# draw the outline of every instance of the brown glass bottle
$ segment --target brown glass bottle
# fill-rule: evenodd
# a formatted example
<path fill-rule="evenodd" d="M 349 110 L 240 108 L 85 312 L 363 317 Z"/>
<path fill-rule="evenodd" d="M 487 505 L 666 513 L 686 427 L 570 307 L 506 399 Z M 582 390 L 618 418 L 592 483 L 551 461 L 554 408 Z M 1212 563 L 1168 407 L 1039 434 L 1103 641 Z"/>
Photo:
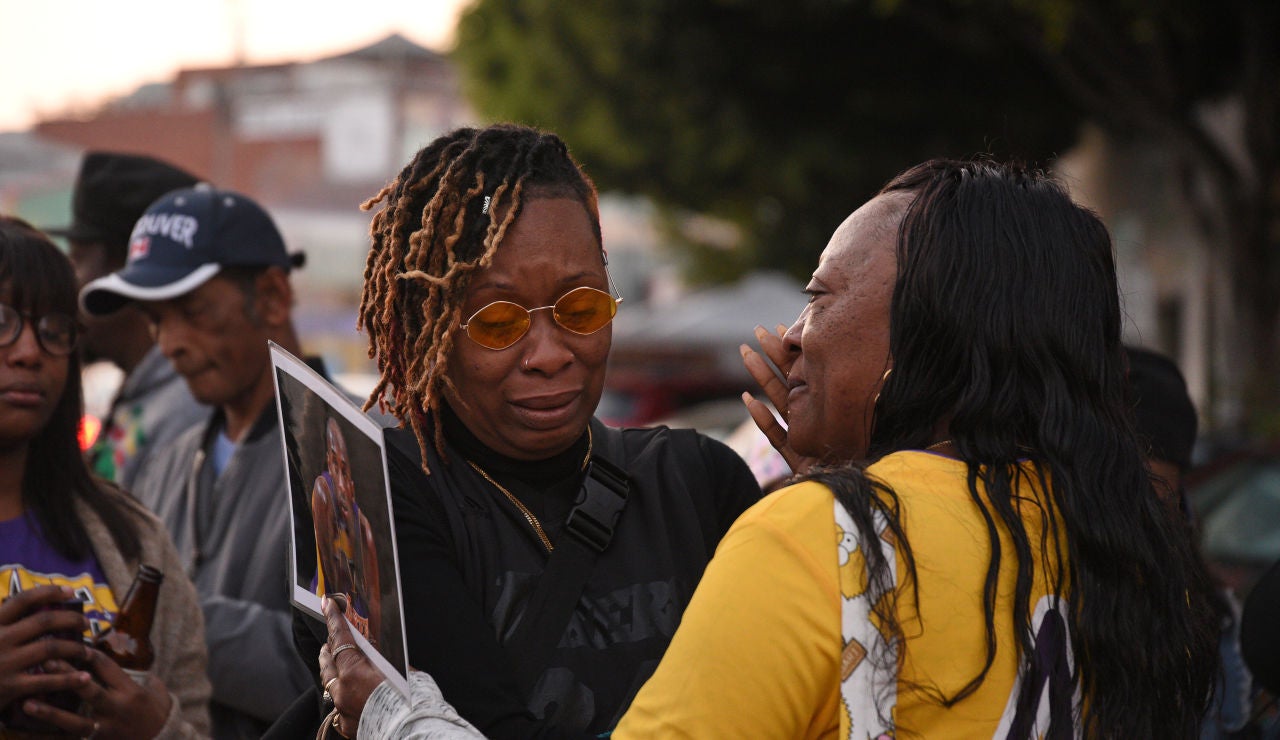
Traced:
<path fill-rule="evenodd" d="M 160 585 L 163 580 L 162 571 L 146 564 L 140 566 L 134 581 L 120 606 L 112 626 L 96 638 L 95 647 L 106 654 L 138 681 L 143 681 L 154 660 L 154 651 L 150 637 Z"/>

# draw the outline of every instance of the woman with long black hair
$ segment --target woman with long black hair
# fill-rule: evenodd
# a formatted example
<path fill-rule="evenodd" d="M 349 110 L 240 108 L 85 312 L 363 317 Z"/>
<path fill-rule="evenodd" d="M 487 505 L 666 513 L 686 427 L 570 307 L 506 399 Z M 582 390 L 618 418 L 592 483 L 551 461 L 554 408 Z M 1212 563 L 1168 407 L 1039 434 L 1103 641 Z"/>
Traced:
<path fill-rule="evenodd" d="M 765 335 L 761 346 L 789 379 L 788 387 L 766 389 L 790 425 L 786 431 L 757 403 L 751 411 L 763 430 L 795 466 L 817 461 L 806 477 L 833 493 L 842 562 L 842 724 L 877 732 L 1014 737 L 1193 737 L 1210 689 L 1215 643 L 1209 581 L 1183 522 L 1155 493 L 1134 428 L 1121 337 L 1122 320 L 1110 236 L 1096 215 L 1074 203 L 1062 186 L 1036 171 L 988 162 L 931 161 L 900 174 L 836 232 L 811 282 L 812 303 L 780 338 Z M 791 499 L 824 498 L 822 487 L 796 486 Z M 764 358 L 749 352 L 755 376 L 766 380 Z M 770 519 L 794 507 L 775 503 Z"/>
<path fill-rule="evenodd" d="M 202 621 L 193 588 L 164 529 L 151 514 L 116 487 L 92 476 L 82 457 L 77 436 L 82 410 L 80 363 L 75 351 L 77 332 L 76 283 L 70 262 L 47 238 L 21 220 L 0 216 L 0 598 L 0 703 L 8 729 L 37 728 L 70 736 L 104 738 L 207 737 L 209 695 Z M 73 637 L 91 638 L 109 628 L 141 563 L 157 567 L 164 573 L 151 633 L 156 656 L 149 675 L 134 679 L 105 655 Z M 52 693 L 80 701 L 58 705 Z M 78 608 L 48 610 L 68 602 Z"/>
<path fill-rule="evenodd" d="M 633 701 L 612 737 L 944 738 L 1194 738 L 1208 698 L 1215 660 L 1215 620 L 1209 605 L 1210 584 L 1182 520 L 1153 490 L 1127 400 L 1119 298 L 1110 238 L 1097 215 L 1073 203 L 1063 188 L 1036 171 L 993 163 L 938 160 L 905 171 L 836 229 L 809 284 L 810 302 L 793 325 L 776 336 L 760 332 L 763 354 L 744 348 L 746 362 L 788 424 L 785 430 L 759 401 L 747 402 L 760 427 L 802 476 L 801 482 L 771 494 L 739 518 L 718 548 L 657 671 Z M 415 737 L 432 723 L 459 736 L 466 730 L 435 705 L 429 679 L 415 675 L 412 707 L 386 685 L 371 689 L 358 650 L 338 650 L 348 639 L 340 613 L 329 604 L 330 645 L 322 653 L 323 674 L 341 711 L 352 716 L 367 702 L 360 737 Z"/>

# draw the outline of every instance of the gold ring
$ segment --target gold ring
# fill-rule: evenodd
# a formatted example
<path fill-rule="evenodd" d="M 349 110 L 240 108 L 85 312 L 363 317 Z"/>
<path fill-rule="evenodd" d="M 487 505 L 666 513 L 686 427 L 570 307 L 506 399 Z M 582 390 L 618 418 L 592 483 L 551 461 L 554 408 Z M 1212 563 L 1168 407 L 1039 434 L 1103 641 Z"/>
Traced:
<path fill-rule="evenodd" d="M 336 676 L 326 682 L 323 686 L 325 692 L 328 692 L 333 683 L 340 679 Z"/>
<path fill-rule="evenodd" d="M 332 658 L 336 661 L 337 656 L 342 652 L 349 649 L 357 649 L 356 645 L 352 643 L 347 643 L 339 646 L 335 648 L 332 652 Z"/>
<path fill-rule="evenodd" d="M 332 725 L 335 730 L 340 736 L 349 740 L 349 736 L 346 736 L 342 731 L 340 725 L 340 716 L 335 709 L 333 717 Z"/>

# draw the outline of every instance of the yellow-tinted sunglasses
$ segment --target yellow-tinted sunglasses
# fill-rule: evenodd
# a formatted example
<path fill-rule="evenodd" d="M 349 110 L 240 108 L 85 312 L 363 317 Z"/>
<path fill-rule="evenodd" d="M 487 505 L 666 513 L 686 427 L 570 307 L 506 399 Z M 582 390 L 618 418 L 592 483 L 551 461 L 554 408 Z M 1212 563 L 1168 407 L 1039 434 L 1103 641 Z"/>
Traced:
<path fill-rule="evenodd" d="M 610 323 L 616 314 L 618 304 L 623 300 L 595 288 L 583 286 L 569 290 L 553 304 L 529 309 L 510 301 L 495 301 L 476 311 L 461 327 L 473 341 L 488 349 L 503 350 L 513 345 L 525 335 L 531 326 L 533 311 L 551 310 L 555 322 L 566 331 L 581 335 L 590 335 L 602 329 Z"/>

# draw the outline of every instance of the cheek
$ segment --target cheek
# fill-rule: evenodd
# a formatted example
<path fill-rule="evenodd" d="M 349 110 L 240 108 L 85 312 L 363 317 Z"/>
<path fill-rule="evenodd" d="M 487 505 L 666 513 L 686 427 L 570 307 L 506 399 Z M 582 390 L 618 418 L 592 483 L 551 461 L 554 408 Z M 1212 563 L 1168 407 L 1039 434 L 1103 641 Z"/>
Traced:
<path fill-rule="evenodd" d="M 449 355 L 446 374 L 455 387 L 493 386 L 501 382 L 504 377 L 517 369 L 519 355 L 514 347 L 499 351 L 488 350 L 463 337 L 460 344 L 455 344 Z"/>
<path fill-rule="evenodd" d="M 828 414 L 842 417 L 859 418 L 874 392 L 884 368 L 886 338 L 859 326 L 851 317 L 843 318 L 831 311 L 819 322 L 812 322 L 805 331 L 804 359 L 808 382 L 822 399 L 822 408 Z"/>
<path fill-rule="evenodd" d="M 611 332 L 608 328 L 584 338 L 585 342 L 582 347 L 575 352 L 580 361 L 586 366 L 593 369 L 603 367 L 607 362 L 611 346 Z"/>
<path fill-rule="evenodd" d="M 270 354 L 266 339 L 262 337 L 261 342 L 240 340 L 232 341 L 224 340 L 199 344 L 196 352 L 208 361 L 216 371 L 208 374 L 208 381 L 234 388 L 242 388 L 253 384 L 270 367 Z"/>
<path fill-rule="evenodd" d="M 474 414 L 493 416 L 502 404 L 503 388 L 509 376 L 518 372 L 519 354 L 512 349 L 501 351 L 493 351 L 485 349 L 464 338 L 469 347 L 455 345 L 449 356 L 445 375 L 449 382 L 443 389 L 445 399 L 470 427 L 474 428 L 478 420 L 469 418 Z"/>
<path fill-rule="evenodd" d="M 606 334 L 600 337 L 593 335 L 586 337 L 589 341 L 575 351 L 575 355 L 583 373 L 582 383 L 586 393 L 587 412 L 593 414 L 603 392 L 607 371 L 608 358 L 611 347 L 611 334 Z"/>

